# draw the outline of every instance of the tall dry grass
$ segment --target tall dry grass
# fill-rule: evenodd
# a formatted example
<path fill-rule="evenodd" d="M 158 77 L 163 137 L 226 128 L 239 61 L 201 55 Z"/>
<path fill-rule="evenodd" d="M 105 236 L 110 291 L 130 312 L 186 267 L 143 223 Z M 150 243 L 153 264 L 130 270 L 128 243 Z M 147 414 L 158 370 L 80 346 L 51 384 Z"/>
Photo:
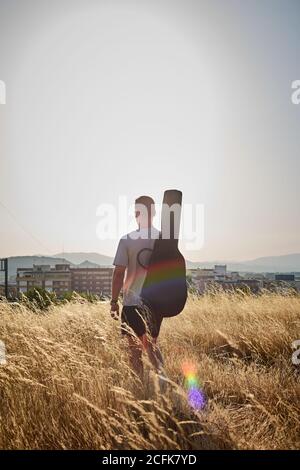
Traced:
<path fill-rule="evenodd" d="M 0 367 L 0 449 L 239 449 L 299 449 L 299 405 L 300 401 L 299 368 L 291 363 L 292 342 L 300 337 L 300 297 L 268 294 L 259 297 L 220 293 L 199 298 L 190 297 L 184 312 L 175 318 L 163 320 L 160 342 L 170 383 L 162 393 L 156 375 L 147 366 L 143 386 L 129 367 L 125 341 L 120 338 L 118 324 L 110 317 L 108 303 L 91 303 L 80 301 L 51 307 L 47 313 L 33 312 L 24 305 L 0 302 L 0 339 L 5 342 L 7 351 L 7 364 Z M 203 412 L 194 412 L 187 402 L 181 366 L 186 361 L 193 362 L 209 402 Z"/>

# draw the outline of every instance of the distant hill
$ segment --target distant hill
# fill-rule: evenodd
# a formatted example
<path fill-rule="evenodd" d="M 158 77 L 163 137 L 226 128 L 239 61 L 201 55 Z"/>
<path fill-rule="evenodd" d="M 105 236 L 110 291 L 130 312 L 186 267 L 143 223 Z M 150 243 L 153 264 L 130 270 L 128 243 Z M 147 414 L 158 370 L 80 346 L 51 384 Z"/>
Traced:
<path fill-rule="evenodd" d="M 195 262 L 187 261 L 188 268 L 205 267 L 209 268 L 214 266 L 216 264 L 227 264 L 227 268 L 229 271 L 256 272 L 260 273 L 265 272 L 300 272 L 300 255 L 298 252 L 297 254 L 293 254 L 277 256 L 262 257 L 257 259 L 240 262 L 213 261 L 203 262 Z"/>
<path fill-rule="evenodd" d="M 83 262 L 75 266 L 77 268 L 99 268 L 99 265 L 86 260 L 86 261 Z"/>
<path fill-rule="evenodd" d="M 40 255 L 30 256 L 23 256 L 9 257 L 8 266 L 8 275 L 10 280 L 16 276 L 17 268 L 32 268 L 34 264 L 47 265 L 54 267 L 55 264 L 64 263 L 70 264 L 72 266 L 90 268 L 111 265 L 113 260 L 113 258 L 103 255 L 95 253 L 67 253 L 62 256 L 59 254 L 52 257 Z M 0 280 L 3 281 L 4 277 L 4 273 L 0 271 Z"/>
<path fill-rule="evenodd" d="M 186 261 L 187 268 L 208 268 L 212 267 L 216 264 L 227 264 L 228 271 L 253 272 L 261 273 L 264 272 L 300 272 L 300 253 L 280 256 L 263 257 L 252 260 L 241 262 L 208 261 L 198 262 Z M 86 253 L 82 252 L 78 253 L 74 252 L 72 253 L 57 254 L 52 257 L 40 255 L 34 256 L 24 256 L 10 257 L 8 265 L 9 267 L 9 277 L 15 277 L 18 267 L 29 268 L 36 264 L 48 264 L 52 266 L 58 263 L 68 263 L 73 266 L 89 268 L 103 266 L 111 266 L 114 258 L 97 253 Z M 0 279 L 4 279 L 4 273 L 0 272 Z"/>
<path fill-rule="evenodd" d="M 263 257 L 252 260 L 245 262 L 246 265 L 250 267 L 254 270 L 258 272 L 262 272 L 266 271 L 271 272 L 300 272 L 300 253 L 284 255 L 279 256 L 275 256 Z"/>
<path fill-rule="evenodd" d="M 59 258 L 63 257 L 70 261 L 72 264 L 76 264 L 77 265 L 85 262 L 88 261 L 88 262 L 103 266 L 108 266 L 112 265 L 113 259 L 113 258 L 102 254 L 93 252 L 89 253 L 81 252 L 72 252 L 68 253 L 62 253 L 54 255 L 54 257 Z"/>
<path fill-rule="evenodd" d="M 17 268 L 31 268 L 34 264 L 49 265 L 53 267 L 55 264 L 64 263 L 69 263 L 65 258 L 57 257 L 49 257 L 40 255 L 42 256 L 23 256 L 9 257 L 8 262 L 8 273 L 9 277 L 16 276 Z"/>
<path fill-rule="evenodd" d="M 256 272 L 287 272 L 300 271 L 300 254 L 292 254 L 288 255 L 265 257 L 247 261 L 239 262 L 230 261 L 226 262 L 214 261 L 193 262 L 186 259 L 187 266 L 188 268 L 201 267 L 212 267 L 216 264 L 226 264 L 229 271 Z M 97 253 L 72 252 L 74 253 L 61 253 L 54 256 L 59 258 L 64 257 L 72 263 L 77 265 L 87 261 L 99 265 L 111 265 L 114 258 Z"/>

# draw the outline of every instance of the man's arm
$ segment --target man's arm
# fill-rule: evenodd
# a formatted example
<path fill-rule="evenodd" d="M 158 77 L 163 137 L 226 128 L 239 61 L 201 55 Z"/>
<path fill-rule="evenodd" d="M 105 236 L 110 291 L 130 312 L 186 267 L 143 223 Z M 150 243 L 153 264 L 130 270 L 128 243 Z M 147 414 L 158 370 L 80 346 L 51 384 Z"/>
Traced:
<path fill-rule="evenodd" d="M 126 269 L 128 265 L 128 255 L 126 243 L 126 239 L 121 238 L 119 242 L 116 254 L 113 263 L 115 267 L 113 274 L 112 285 L 112 293 L 111 308 L 111 312 L 119 314 L 118 297 L 123 286 L 124 276 Z"/>
<path fill-rule="evenodd" d="M 115 266 L 114 273 L 113 271 L 112 286 L 112 291 L 111 310 L 112 312 L 119 313 L 118 297 L 123 286 L 125 272 L 126 270 L 126 266 Z"/>

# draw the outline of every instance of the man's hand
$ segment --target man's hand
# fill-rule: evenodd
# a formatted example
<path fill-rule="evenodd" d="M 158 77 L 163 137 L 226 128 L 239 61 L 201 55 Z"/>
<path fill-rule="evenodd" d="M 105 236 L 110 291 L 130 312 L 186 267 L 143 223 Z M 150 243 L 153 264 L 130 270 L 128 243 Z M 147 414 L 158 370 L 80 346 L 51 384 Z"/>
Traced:
<path fill-rule="evenodd" d="M 123 284 L 124 277 L 126 269 L 126 266 L 124 266 L 116 265 L 113 273 L 112 286 L 112 294 L 111 292 L 112 299 L 110 303 L 111 307 L 111 314 L 112 318 L 117 319 L 119 318 L 119 307 L 118 300 Z"/>
<path fill-rule="evenodd" d="M 110 307 L 110 312 L 113 319 L 118 320 L 119 318 L 119 306 L 118 301 L 111 300 L 113 301 L 110 302 L 111 309 Z"/>

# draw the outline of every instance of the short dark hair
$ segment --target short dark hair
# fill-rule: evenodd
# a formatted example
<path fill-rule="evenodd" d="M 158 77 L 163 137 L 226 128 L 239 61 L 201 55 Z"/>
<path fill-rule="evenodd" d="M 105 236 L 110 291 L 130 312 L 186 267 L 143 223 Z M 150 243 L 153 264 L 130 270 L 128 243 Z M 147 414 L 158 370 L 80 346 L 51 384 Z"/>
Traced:
<path fill-rule="evenodd" d="M 150 215 L 151 217 L 154 211 L 155 202 L 154 201 L 150 196 L 146 196 L 145 195 L 138 197 L 135 201 L 135 205 L 142 205 L 147 209 L 149 217 Z"/>

